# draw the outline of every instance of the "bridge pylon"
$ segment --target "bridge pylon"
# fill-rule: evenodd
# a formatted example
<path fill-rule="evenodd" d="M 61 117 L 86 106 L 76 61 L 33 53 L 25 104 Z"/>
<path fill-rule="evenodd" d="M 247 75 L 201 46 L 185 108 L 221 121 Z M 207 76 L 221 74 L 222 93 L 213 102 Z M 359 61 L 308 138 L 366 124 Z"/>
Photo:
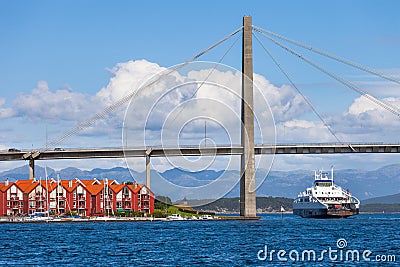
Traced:
<path fill-rule="evenodd" d="M 240 198 L 240 215 L 244 217 L 256 217 L 256 203 L 255 180 L 255 164 L 254 141 L 254 113 L 253 108 L 254 104 L 253 95 L 253 63 L 252 40 L 252 16 L 243 16 L 242 61 L 242 92 L 241 115 L 241 144 L 243 148 L 243 153 L 241 157 Z"/>

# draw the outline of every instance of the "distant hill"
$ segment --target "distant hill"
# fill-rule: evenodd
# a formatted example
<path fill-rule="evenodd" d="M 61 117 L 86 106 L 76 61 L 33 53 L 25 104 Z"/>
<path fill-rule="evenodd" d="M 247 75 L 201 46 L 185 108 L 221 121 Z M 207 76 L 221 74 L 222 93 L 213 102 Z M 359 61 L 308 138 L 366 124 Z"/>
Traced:
<path fill-rule="evenodd" d="M 273 212 L 280 211 L 281 207 L 288 211 L 292 210 L 292 205 L 293 199 L 280 197 L 257 197 L 256 206 L 258 213 L 265 212 Z M 213 202 L 209 204 L 197 207 L 195 208 L 198 210 L 214 211 L 218 213 L 222 213 L 239 212 L 239 198 L 223 198 Z M 189 205 L 194 204 L 189 201 L 188 203 Z"/>
<path fill-rule="evenodd" d="M 366 205 L 367 204 L 400 204 L 400 193 L 392 195 L 391 195 L 379 197 L 367 199 L 362 201 L 362 204 Z"/>
<path fill-rule="evenodd" d="M 380 213 L 400 213 L 400 204 L 367 204 L 365 205 L 361 204 L 360 208 L 360 212 L 364 212 L 369 213 L 367 212 Z"/>

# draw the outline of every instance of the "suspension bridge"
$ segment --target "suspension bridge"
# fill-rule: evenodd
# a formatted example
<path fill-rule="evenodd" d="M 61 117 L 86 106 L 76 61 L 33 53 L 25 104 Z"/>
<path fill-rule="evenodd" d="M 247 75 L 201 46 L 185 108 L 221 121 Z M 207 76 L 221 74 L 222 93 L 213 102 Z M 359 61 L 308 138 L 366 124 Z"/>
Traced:
<path fill-rule="evenodd" d="M 400 144 L 370 143 L 350 143 L 342 142 L 331 127 L 317 111 L 310 101 L 306 98 L 288 74 L 263 44 L 258 36 L 253 33 L 257 33 L 293 55 L 303 60 L 315 68 L 352 90 L 365 97 L 370 101 L 396 116 L 400 116 L 400 109 L 393 105 L 369 94 L 357 86 L 314 62 L 283 43 L 285 41 L 308 50 L 395 83 L 400 84 L 399 80 L 378 71 L 340 57 L 331 54 L 253 25 L 251 16 L 244 16 L 243 21 L 243 26 L 188 60 L 183 65 L 196 60 L 201 56 L 240 32 L 242 33 L 242 69 L 241 138 L 241 145 L 235 145 L 231 144 L 227 146 L 217 145 L 213 147 L 186 146 L 178 147 L 148 147 L 126 148 L 53 149 L 70 137 L 91 126 L 98 121 L 104 119 L 109 114 L 128 102 L 135 96 L 134 91 L 89 119 L 78 124 L 75 128 L 49 143 L 45 148 L 34 150 L 0 152 L 0 161 L 7 161 L 24 160 L 29 161 L 30 171 L 30 179 L 35 178 L 34 168 L 36 160 L 72 159 L 103 158 L 146 157 L 146 183 L 150 188 L 150 157 L 183 156 L 241 155 L 240 198 L 240 215 L 246 218 L 256 218 L 256 193 L 254 189 L 255 172 L 254 167 L 255 155 L 268 154 L 324 154 L 347 153 L 400 153 Z M 253 36 L 288 80 L 291 85 L 303 98 L 323 124 L 337 141 L 333 143 L 299 144 L 254 144 L 253 82 Z"/>

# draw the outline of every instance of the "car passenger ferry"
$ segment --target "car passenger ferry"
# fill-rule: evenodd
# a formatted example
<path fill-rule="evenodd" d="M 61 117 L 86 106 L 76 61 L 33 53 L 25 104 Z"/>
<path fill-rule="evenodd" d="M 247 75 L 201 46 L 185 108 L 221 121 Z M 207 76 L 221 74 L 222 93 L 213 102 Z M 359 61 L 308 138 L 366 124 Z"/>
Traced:
<path fill-rule="evenodd" d="M 349 190 L 344 190 L 339 186 L 334 184 L 333 175 L 333 168 L 331 172 L 331 177 L 328 177 L 328 172 L 319 171 L 315 171 L 315 178 L 313 186 L 308 188 L 303 192 L 300 193 L 293 203 L 293 214 L 295 214 L 305 218 L 330 218 L 347 217 L 359 214 L 359 208 L 360 202 L 356 197 L 352 196 Z"/>

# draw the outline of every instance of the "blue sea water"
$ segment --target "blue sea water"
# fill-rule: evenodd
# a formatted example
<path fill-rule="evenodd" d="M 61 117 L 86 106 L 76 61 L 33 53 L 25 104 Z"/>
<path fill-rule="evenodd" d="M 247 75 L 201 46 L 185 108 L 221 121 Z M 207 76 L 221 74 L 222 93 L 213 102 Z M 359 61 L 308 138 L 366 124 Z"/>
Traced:
<path fill-rule="evenodd" d="M 187 221 L 165 222 L 100 222 L 37 224 L 0 224 L 0 265 L 9 266 L 183 266 L 335 266 L 391 266 L 400 265 L 400 214 L 378 214 L 370 215 L 364 214 L 344 219 L 305 219 L 292 215 L 283 215 L 283 219 L 278 215 L 263 215 L 260 221 Z M 360 252 L 360 260 L 350 258 L 346 261 L 345 255 L 349 250 Z M 378 262 L 376 256 L 388 260 L 390 255 L 395 255 L 395 262 Z M 315 251 L 317 259 L 307 258 L 309 250 Z M 277 250 L 286 251 L 281 257 L 284 261 L 278 259 Z M 365 260 L 361 254 L 367 250 L 372 251 Z M 331 259 L 327 252 L 321 256 L 322 251 L 331 249 Z M 301 256 L 306 250 L 304 260 Z M 296 259 L 296 252 L 300 255 Z"/>

